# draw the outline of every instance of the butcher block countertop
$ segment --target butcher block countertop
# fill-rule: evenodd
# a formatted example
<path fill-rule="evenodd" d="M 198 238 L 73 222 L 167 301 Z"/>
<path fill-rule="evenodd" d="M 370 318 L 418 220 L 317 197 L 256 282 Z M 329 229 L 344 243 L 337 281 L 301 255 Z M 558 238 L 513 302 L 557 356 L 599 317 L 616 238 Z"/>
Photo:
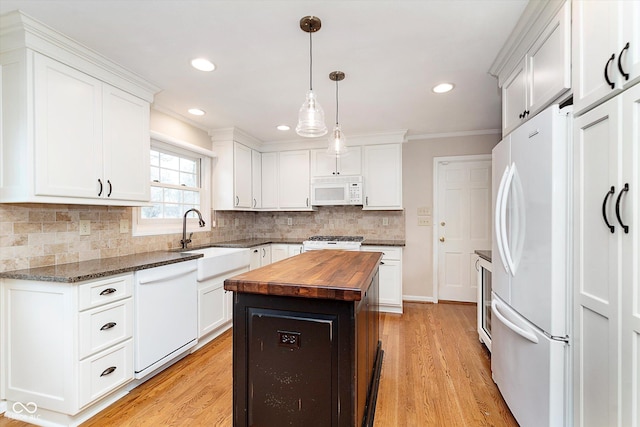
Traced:
<path fill-rule="evenodd" d="M 225 280 L 224 285 L 225 290 L 243 293 L 321 299 L 329 299 L 343 301 L 358 301 L 362 299 L 362 295 L 368 288 L 382 258 L 382 252 L 368 252 L 329 250 L 320 250 L 307 252 Z"/>

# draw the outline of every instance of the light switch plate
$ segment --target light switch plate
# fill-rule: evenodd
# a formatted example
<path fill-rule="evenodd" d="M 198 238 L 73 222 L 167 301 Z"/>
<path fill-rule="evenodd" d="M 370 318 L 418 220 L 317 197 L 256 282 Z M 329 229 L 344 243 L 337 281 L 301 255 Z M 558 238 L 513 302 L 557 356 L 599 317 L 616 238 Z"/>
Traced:
<path fill-rule="evenodd" d="M 430 216 L 419 216 L 418 219 L 418 226 L 432 226 L 432 217 Z"/>
<path fill-rule="evenodd" d="M 389 224 L 388 218 L 387 217 L 383 217 L 382 221 L 382 225 L 384 226 L 388 226 Z"/>
<path fill-rule="evenodd" d="M 423 207 L 418 207 L 417 211 L 417 215 L 420 216 L 432 216 L 431 207 L 425 206 Z"/>

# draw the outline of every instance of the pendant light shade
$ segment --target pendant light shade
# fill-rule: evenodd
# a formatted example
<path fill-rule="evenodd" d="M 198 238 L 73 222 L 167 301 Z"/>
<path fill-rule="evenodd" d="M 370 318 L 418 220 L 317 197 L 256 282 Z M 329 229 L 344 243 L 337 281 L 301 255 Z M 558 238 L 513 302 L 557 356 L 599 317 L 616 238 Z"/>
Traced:
<path fill-rule="evenodd" d="M 327 132 L 324 116 L 324 112 L 321 106 L 318 102 L 312 87 L 312 33 L 319 31 L 321 27 L 321 22 L 319 18 L 312 16 L 305 16 L 300 21 L 300 28 L 304 31 L 309 33 L 310 59 L 310 87 L 307 93 L 306 98 L 299 111 L 298 123 L 296 127 L 296 133 L 301 136 L 306 137 L 317 137 L 325 135 Z"/>
<path fill-rule="evenodd" d="M 329 137 L 327 153 L 331 155 L 335 155 L 337 157 L 344 156 L 348 151 L 346 144 L 346 138 L 339 124 L 339 114 L 338 116 L 339 109 L 338 82 L 345 78 L 345 74 L 340 71 L 333 71 L 329 76 L 331 80 L 336 82 L 336 123 L 334 128 Z"/>

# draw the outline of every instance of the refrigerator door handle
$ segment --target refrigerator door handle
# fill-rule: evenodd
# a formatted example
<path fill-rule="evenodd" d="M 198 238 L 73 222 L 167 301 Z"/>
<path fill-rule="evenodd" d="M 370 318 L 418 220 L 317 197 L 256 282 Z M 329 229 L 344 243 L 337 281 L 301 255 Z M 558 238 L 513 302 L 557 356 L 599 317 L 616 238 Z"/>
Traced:
<path fill-rule="evenodd" d="M 515 267 L 509 245 L 506 227 L 506 218 L 507 206 L 509 191 L 514 177 L 516 166 L 512 164 L 506 179 L 501 200 L 500 217 L 501 215 L 501 230 L 500 234 L 502 241 L 501 245 L 503 246 L 504 258 L 508 266 L 508 270 L 512 276 L 515 275 Z"/>
<path fill-rule="evenodd" d="M 509 171 L 509 165 L 507 165 L 504 172 L 499 185 L 496 197 L 495 216 L 494 220 L 495 224 L 496 243 L 501 261 L 504 268 L 507 273 L 510 273 L 509 269 L 504 253 L 504 249 L 502 245 L 502 237 L 501 233 L 502 227 L 502 221 L 501 208 L 502 200 L 505 184 Z"/>
<path fill-rule="evenodd" d="M 501 322 L 507 327 L 519 335 L 535 344 L 539 343 L 538 342 L 538 337 L 532 332 L 526 330 L 517 325 L 509 320 L 499 311 L 498 304 L 500 304 L 497 299 L 493 298 L 491 303 L 492 311 Z"/>

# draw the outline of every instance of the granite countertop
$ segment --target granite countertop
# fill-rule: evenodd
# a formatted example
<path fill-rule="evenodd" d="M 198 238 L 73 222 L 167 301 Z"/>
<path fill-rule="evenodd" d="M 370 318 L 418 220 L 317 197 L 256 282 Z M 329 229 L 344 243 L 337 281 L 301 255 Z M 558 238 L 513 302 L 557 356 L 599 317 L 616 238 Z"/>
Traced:
<path fill-rule="evenodd" d="M 233 277 L 224 281 L 225 290 L 243 293 L 304 298 L 327 299 L 342 301 L 356 301 L 361 300 L 363 294 L 368 288 L 382 258 L 381 252 L 335 251 L 310 251 Z"/>
<path fill-rule="evenodd" d="M 7 278 L 27 280 L 68 283 L 75 283 L 125 273 L 196 259 L 202 257 L 202 254 L 194 254 L 164 251 L 159 251 L 131 255 L 83 261 L 79 262 L 4 272 L 0 272 L 0 278 Z"/>
<path fill-rule="evenodd" d="M 250 239 L 246 239 L 222 242 L 218 242 L 206 247 L 212 247 L 247 248 L 268 244 L 302 244 L 304 240 L 296 239 L 268 238 L 254 238 Z M 401 240 L 369 239 L 365 238 L 361 245 L 368 246 L 396 246 L 401 247 L 405 246 L 405 240 Z M 192 249 L 199 249 L 197 248 L 189 248 Z"/>
<path fill-rule="evenodd" d="M 492 260 L 491 254 L 491 250 L 476 250 L 475 253 L 482 258 L 489 262 L 493 261 Z"/>

